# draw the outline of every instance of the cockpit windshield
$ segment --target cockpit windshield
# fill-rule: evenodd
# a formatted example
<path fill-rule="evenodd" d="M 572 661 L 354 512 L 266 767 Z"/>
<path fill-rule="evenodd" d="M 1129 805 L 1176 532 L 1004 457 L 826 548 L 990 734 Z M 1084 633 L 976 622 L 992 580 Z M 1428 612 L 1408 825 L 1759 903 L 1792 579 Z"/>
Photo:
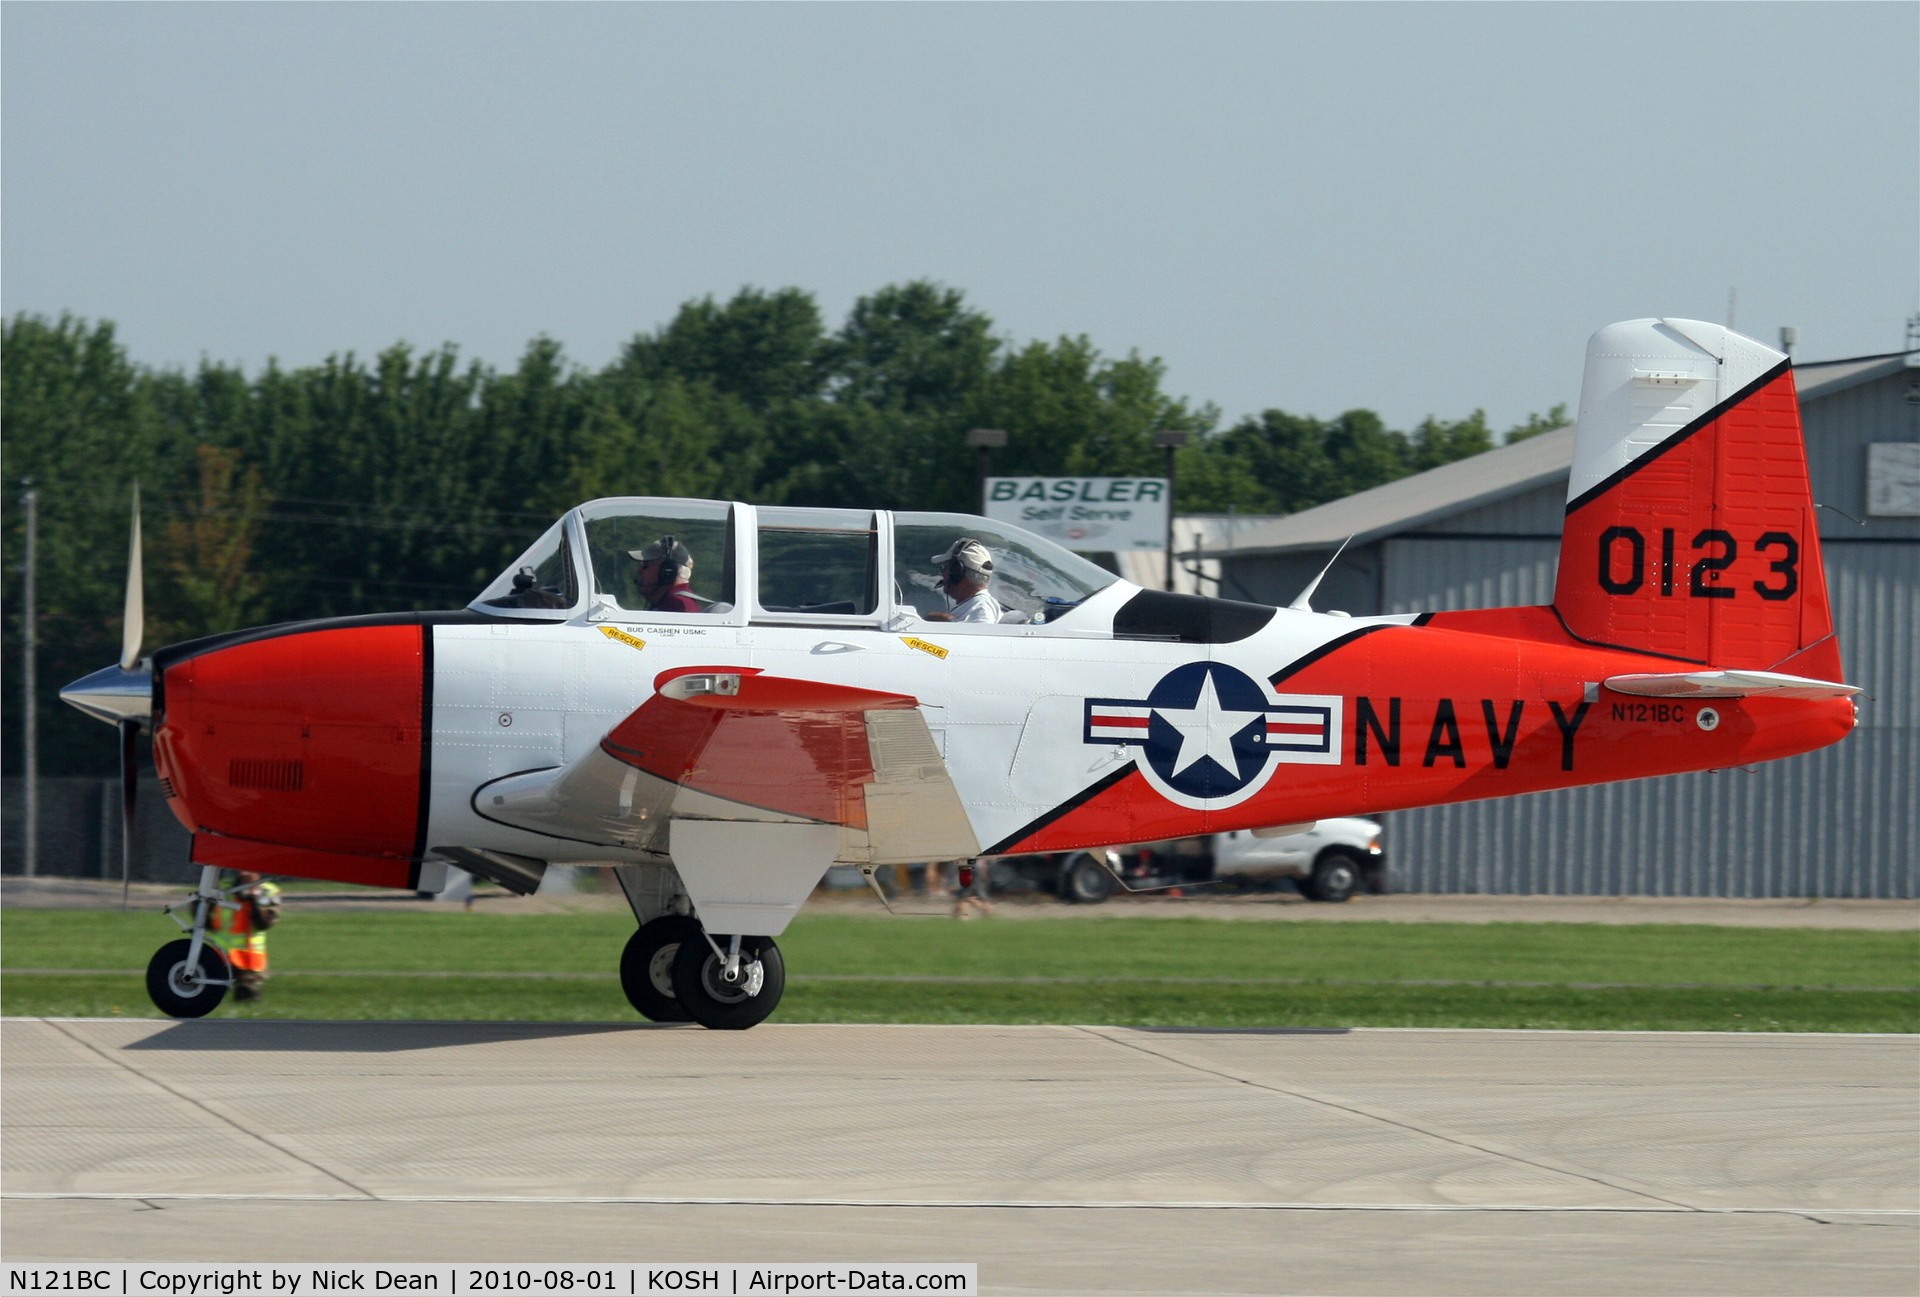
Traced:
<path fill-rule="evenodd" d="M 1069 614 L 1087 598 L 1116 580 L 1115 575 L 1057 544 L 1019 528 L 970 515 L 904 512 L 895 514 L 895 579 L 900 598 L 922 616 L 950 609 L 951 601 L 939 591 L 938 563 L 930 556 L 944 554 L 961 537 L 982 542 L 994 560 L 989 592 L 1004 610 L 1001 623 L 1052 623 Z"/>
<path fill-rule="evenodd" d="M 578 583 L 567 534 L 567 521 L 564 516 L 486 588 L 475 601 L 475 606 L 503 610 L 554 610 L 565 612 L 574 609 L 580 602 Z"/>

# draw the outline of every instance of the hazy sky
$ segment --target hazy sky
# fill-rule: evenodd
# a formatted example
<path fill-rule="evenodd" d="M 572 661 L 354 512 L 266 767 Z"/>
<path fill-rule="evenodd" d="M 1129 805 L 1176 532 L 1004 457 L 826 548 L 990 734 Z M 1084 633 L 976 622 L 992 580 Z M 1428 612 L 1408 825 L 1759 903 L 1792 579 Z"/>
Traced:
<path fill-rule="evenodd" d="M 1909 4 L 1202 5 L 48 4 L 9 0 L 0 11 L 0 307 L 114 320 L 136 361 L 312 364 L 333 352 L 456 342 L 466 355 L 508 367 L 539 332 L 596 368 L 691 297 L 792 284 L 814 292 L 835 328 L 858 295 L 918 276 L 956 286 L 1012 340 L 1085 332 L 1104 352 L 1162 357 L 1171 393 L 1218 404 L 1229 419 L 1268 406 L 1324 415 L 1368 405 L 1398 425 L 1485 408 L 1499 427 L 1577 395 L 1584 339 L 1606 322 L 1651 314 L 1725 320 L 1766 341 L 1797 325 L 1802 360 L 1897 350 L 1920 300 L 1920 6 Z"/>

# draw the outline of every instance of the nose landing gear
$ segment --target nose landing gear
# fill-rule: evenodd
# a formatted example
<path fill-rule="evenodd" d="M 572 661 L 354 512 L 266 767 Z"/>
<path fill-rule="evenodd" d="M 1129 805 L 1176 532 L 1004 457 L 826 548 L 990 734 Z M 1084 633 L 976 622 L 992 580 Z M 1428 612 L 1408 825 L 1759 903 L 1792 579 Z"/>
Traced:
<path fill-rule="evenodd" d="M 233 980 L 225 954 L 207 936 L 207 923 L 214 907 L 222 902 L 223 894 L 218 887 L 218 869 L 203 865 L 199 887 L 190 900 L 168 907 L 166 912 L 190 936 L 167 943 L 156 952 L 147 968 L 146 983 L 150 998 L 160 1010 L 175 1018 L 196 1018 L 206 1016 L 222 1002 Z M 191 908 L 194 918 L 191 926 L 179 918 L 175 910 Z"/>

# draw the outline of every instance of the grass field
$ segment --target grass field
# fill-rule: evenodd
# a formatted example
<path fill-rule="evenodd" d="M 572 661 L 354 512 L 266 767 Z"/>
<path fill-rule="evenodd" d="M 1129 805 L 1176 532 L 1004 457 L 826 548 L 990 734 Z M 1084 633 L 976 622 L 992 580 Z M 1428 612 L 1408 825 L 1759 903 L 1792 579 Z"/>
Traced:
<path fill-rule="evenodd" d="M 1074 1023 L 1243 1027 L 1446 1026 L 1675 1030 L 1920 1031 L 1920 933 L 1661 925 L 1233 922 L 1209 919 L 1028 919 L 1006 922 L 826 915 L 800 918 L 781 939 L 790 981 L 775 1021 Z M 296 912 L 271 936 L 276 977 L 257 1006 L 222 1005 L 222 1016 L 347 1019 L 626 1021 L 634 1017 L 611 973 L 633 923 L 619 914 L 531 915 L 412 911 L 391 913 Z M 15 909 L 0 915 L 0 1010 L 12 1015 L 155 1016 L 139 975 L 149 955 L 175 931 L 154 914 Z"/>

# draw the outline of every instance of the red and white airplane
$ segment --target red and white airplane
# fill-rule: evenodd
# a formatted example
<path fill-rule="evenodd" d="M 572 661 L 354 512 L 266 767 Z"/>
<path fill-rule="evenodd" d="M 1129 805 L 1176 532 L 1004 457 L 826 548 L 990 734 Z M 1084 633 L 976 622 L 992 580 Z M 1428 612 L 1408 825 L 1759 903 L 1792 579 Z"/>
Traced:
<path fill-rule="evenodd" d="M 189 934 L 155 954 L 148 989 L 167 1013 L 197 1017 L 218 1005 L 231 978 L 204 931 L 222 868 L 412 889 L 436 887 L 449 862 L 523 892 L 553 863 L 613 868 L 640 925 L 620 961 L 627 996 L 647 1017 L 743 1029 L 771 1013 L 785 984 L 776 938 L 834 862 L 859 866 L 1075 849 L 1310 821 L 1771 760 L 1835 743 L 1856 723 L 1833 630 L 1788 358 L 1710 323 L 1651 318 L 1604 328 L 1589 344 L 1555 598 L 1550 606 L 1363 618 L 1143 590 L 1034 535 L 974 516 L 642 498 L 604 499 L 573 508 L 463 611 L 336 618 L 216 635 L 139 657 L 136 578 L 123 663 L 70 685 L 61 696 L 123 728 L 150 727 L 161 784 L 203 867 Z M 935 562 L 965 536 L 990 551 L 998 622 L 949 622 Z M 650 551 L 680 570 L 680 611 L 649 611 L 635 567 Z"/>

